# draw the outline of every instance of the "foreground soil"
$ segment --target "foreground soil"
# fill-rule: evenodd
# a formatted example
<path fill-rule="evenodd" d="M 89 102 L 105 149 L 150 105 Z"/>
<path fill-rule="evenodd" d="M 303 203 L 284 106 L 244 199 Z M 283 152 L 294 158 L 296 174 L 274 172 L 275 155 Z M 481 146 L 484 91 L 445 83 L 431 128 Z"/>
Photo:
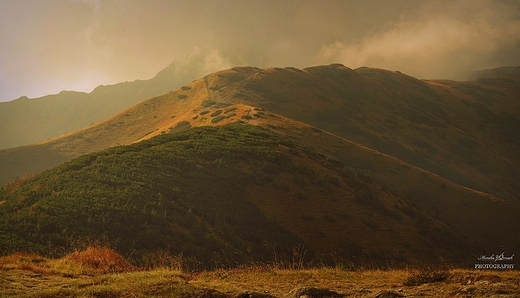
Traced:
<path fill-rule="evenodd" d="M 274 297 L 293 298 L 338 297 L 520 297 L 520 271 L 480 271 L 451 269 L 439 271 L 393 270 L 368 270 L 352 271 L 330 268 L 286 270 L 264 267 L 249 267 L 245 268 L 186 273 L 172 268 L 148 270 L 141 270 L 116 262 L 108 263 L 107 259 L 100 258 L 98 262 L 81 263 L 82 259 L 76 256 L 54 260 L 32 255 L 19 254 L 0 258 L 0 297 L 185 297 L 218 298 L 233 297 L 270 298 Z"/>

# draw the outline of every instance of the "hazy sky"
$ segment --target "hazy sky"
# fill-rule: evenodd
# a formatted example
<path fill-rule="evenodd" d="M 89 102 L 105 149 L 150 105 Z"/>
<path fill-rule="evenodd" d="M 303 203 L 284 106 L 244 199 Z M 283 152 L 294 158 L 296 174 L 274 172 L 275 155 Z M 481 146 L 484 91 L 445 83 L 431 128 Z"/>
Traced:
<path fill-rule="evenodd" d="M 421 78 L 440 78 L 463 79 L 472 70 L 508 65 L 520 66 L 520 0 L 314 0 L 176 0 L 0 0 L 0 101 L 12 100 L 21 96 L 37 97 L 63 90 L 91 91 L 96 85 L 150 78 L 174 60 L 180 66 L 196 65 L 199 76 L 221 69 L 241 65 L 250 65 L 259 67 L 278 66 L 292 66 L 300 68 L 319 64 L 340 63 L 352 68 L 366 66 L 397 70 Z"/>

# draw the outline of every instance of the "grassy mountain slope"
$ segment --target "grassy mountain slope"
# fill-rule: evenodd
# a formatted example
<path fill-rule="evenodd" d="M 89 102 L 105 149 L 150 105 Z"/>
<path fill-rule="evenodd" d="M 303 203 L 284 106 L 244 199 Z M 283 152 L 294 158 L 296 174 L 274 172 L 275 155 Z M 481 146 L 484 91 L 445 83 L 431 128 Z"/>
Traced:
<path fill-rule="evenodd" d="M 41 143 L 15 148 L 0 150 L 0 182 L 5 182 L 27 174 L 35 173 L 49 168 L 83 154 L 119 145 L 126 145 L 172 130 L 186 129 L 191 126 L 190 121 L 194 125 L 219 124 L 228 123 L 231 119 L 225 119 L 219 123 L 211 123 L 210 115 L 202 116 L 195 122 L 192 118 L 198 115 L 197 111 L 204 109 L 203 102 L 207 98 L 204 87 L 202 78 L 173 92 L 157 97 L 151 98 L 128 109 L 112 117 L 79 130 Z M 230 104 L 212 105 L 208 108 L 215 109 Z M 231 115 L 229 112 L 222 115 Z M 231 120 L 237 120 L 237 116 Z M 200 120 L 210 118 L 206 121 Z"/>
<path fill-rule="evenodd" d="M 368 148 L 311 126 L 302 126 L 297 130 L 291 130 L 277 125 L 274 129 L 324 155 L 336 158 L 346 164 L 352 169 L 360 173 L 366 173 L 383 188 L 410 204 L 452 227 L 490 250 L 514 250 L 520 243 L 518 237 L 512 235 L 520 231 L 520 227 L 516 224 L 520 209 L 511 203 L 488 194 L 461 186 L 447 179 L 409 164 L 390 156 Z"/>
<path fill-rule="evenodd" d="M 52 151 L 60 151 L 55 154 L 71 157 L 120 144 L 129 144 L 142 138 L 147 138 L 176 127 L 181 122 L 191 126 L 208 125 L 213 118 L 207 114 L 197 116 L 197 112 L 216 108 L 210 103 L 217 103 L 223 106 L 238 103 L 261 108 L 319 128 L 394 157 L 470 188 L 485 192 L 518 204 L 520 161 L 517 153 L 520 148 L 520 137 L 516 130 L 520 125 L 520 88 L 517 79 L 484 79 L 464 83 L 449 81 L 421 81 L 405 75 L 382 70 L 362 68 L 354 71 L 339 65 L 330 65 L 300 70 L 291 68 L 279 69 L 236 68 L 216 73 L 195 81 L 181 89 L 144 102 L 104 122 L 74 134 L 76 139 L 64 138 L 44 144 Z M 8 150 L 0 153 L 0 164 L 6 162 L 10 169 L 0 172 L 0 181 L 11 180 L 28 172 L 35 172 L 44 169 L 39 160 L 28 160 L 25 165 L 8 163 L 16 159 Z M 251 110 L 250 115 L 262 116 L 262 112 Z"/>
<path fill-rule="evenodd" d="M 215 126 L 240 121 L 266 127 L 280 135 L 307 146 L 307 152 L 317 152 L 362 173 L 376 182 L 370 189 L 376 190 L 380 210 L 369 205 L 344 214 L 335 211 L 355 207 L 335 198 L 353 198 L 350 187 L 331 179 L 333 193 L 315 188 L 323 179 L 311 180 L 310 176 L 291 179 L 291 174 L 280 174 L 276 183 L 248 187 L 243 194 L 265 218 L 276 222 L 291 234 L 306 242 L 313 251 L 320 252 L 335 250 L 360 253 L 364 248 L 383 247 L 376 255 L 387 255 L 391 249 L 401 250 L 409 243 L 396 244 L 395 239 L 414 239 L 417 250 L 429 246 L 431 241 L 451 243 L 453 229 L 476 245 L 467 249 L 467 256 L 476 250 L 494 253 L 498 250 L 513 251 L 520 246 L 520 227 L 517 223 L 520 213 L 517 196 L 518 136 L 515 132 L 518 115 L 518 85 L 511 79 L 481 79 L 472 82 L 434 81 L 420 81 L 400 73 L 366 68 L 351 70 L 338 64 L 301 70 L 290 68 L 281 69 L 235 68 L 206 76 L 172 92 L 142 102 L 106 120 L 58 138 L 34 145 L 0 151 L 0 171 L 2 181 L 12 180 L 23 173 L 44 170 L 80 155 L 119 145 L 125 145 L 197 126 Z M 300 161 L 324 177 L 335 175 L 328 170 L 312 168 L 316 161 Z M 420 259 L 432 258 L 431 251 L 419 251 L 416 257 Z M 277 201 L 282 196 L 301 200 L 301 204 L 293 205 L 291 201 Z M 7 185 L 24 185 L 26 178 Z M 289 206 L 297 211 L 285 214 Z M 292 164 L 298 164 L 297 158 L 293 156 Z M 404 227 L 403 234 L 395 233 Z M 327 157 L 318 163 L 326 163 Z"/>
<path fill-rule="evenodd" d="M 151 79 L 120 83 L 113 85 L 96 87 L 91 93 L 64 91 L 58 94 L 31 99 L 24 97 L 8 102 L 0 102 L 0 149 L 16 147 L 31 144 L 49 139 L 87 126 L 110 117 L 124 109 L 151 97 L 161 95 L 179 87 L 195 78 L 197 70 L 188 70 L 183 72 L 178 69 L 179 65 L 172 63 Z"/>
<path fill-rule="evenodd" d="M 382 189 L 368 177 L 358 175 L 340 162 L 319 154 L 263 128 L 239 123 L 217 127 L 201 127 L 173 134 L 167 134 L 128 146 L 121 146 L 85 155 L 19 183 L 6 184 L 0 194 L 0 244 L 2 253 L 11 253 L 21 249 L 41 253 L 57 253 L 70 250 L 77 241 L 105 239 L 118 250 L 139 260 L 147 254 L 160 249 L 194 258 L 204 267 L 266 260 L 276 253 L 281 257 L 302 242 L 311 252 L 321 255 L 326 260 L 334 255 L 352 262 L 368 259 L 374 262 L 433 262 L 440 256 L 451 262 L 467 261 L 478 253 L 478 247 L 451 228 L 389 192 Z"/>
<path fill-rule="evenodd" d="M 294 69 L 270 69 L 248 72 L 232 70 L 226 76 L 222 73 L 214 74 L 208 80 L 215 97 L 221 97 L 226 100 L 254 105 L 315 126 L 400 159 L 406 162 L 447 178 L 459 184 L 496 195 L 518 204 L 520 161 L 517 153 L 520 149 L 520 136 L 517 132 L 520 122 L 520 108 L 518 80 L 506 80 L 493 83 L 471 82 L 466 83 L 421 81 L 408 76 L 383 70 L 363 68 L 352 70 L 340 65 L 311 67 L 303 71 Z M 234 85 L 221 82 L 234 73 L 242 78 Z"/>

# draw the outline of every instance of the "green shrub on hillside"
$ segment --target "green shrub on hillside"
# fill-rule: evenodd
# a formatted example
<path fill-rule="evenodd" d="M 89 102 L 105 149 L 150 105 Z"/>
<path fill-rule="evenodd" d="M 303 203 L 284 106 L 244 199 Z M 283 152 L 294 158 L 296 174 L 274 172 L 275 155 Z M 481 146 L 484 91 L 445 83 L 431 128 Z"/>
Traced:
<path fill-rule="evenodd" d="M 232 111 L 234 111 L 238 108 L 234 107 L 229 108 L 225 109 L 224 113 L 226 114 Z"/>
<path fill-rule="evenodd" d="M 226 118 L 226 117 L 221 115 L 213 118 L 212 117 L 211 123 L 216 123 Z"/>
<path fill-rule="evenodd" d="M 222 112 L 222 110 L 218 110 L 214 111 L 211 115 L 210 113 L 210 116 L 213 117 L 220 115 Z"/>
<path fill-rule="evenodd" d="M 206 126 L 161 135 L 129 146 L 120 146 L 81 156 L 58 167 L 6 185 L 0 189 L 0 255 L 23 251 L 58 256 L 73 249 L 78 243 L 96 241 L 106 243 L 125 256 L 130 256 L 135 265 L 148 264 L 150 255 L 160 250 L 172 255 L 183 255 L 192 268 L 202 269 L 253 263 L 271 258 L 265 246 L 273 245 L 286 252 L 302 241 L 263 214 L 250 200 L 251 190 L 268 189 L 281 192 L 278 200 L 288 200 L 303 205 L 315 202 L 315 197 L 305 189 L 313 188 L 330 197 L 325 203 L 342 204 L 352 196 L 338 196 L 337 188 L 348 185 L 352 188 L 355 202 L 365 205 L 360 209 L 373 210 L 374 214 L 400 219 L 410 214 L 418 232 L 425 232 L 424 245 L 436 246 L 430 242 L 440 243 L 454 251 L 460 248 L 450 246 L 458 236 L 434 225 L 421 211 L 406 209 L 406 203 L 394 204 L 399 211 L 387 208 L 384 200 L 379 197 L 382 192 L 369 176 L 356 173 L 340 162 L 280 136 L 265 128 L 236 123 L 216 127 Z M 325 217 L 310 210 L 300 213 L 300 223 L 312 223 L 358 221 L 357 216 L 347 214 L 339 208 L 338 213 Z M 375 216 L 364 220 L 364 225 L 378 232 L 384 231 L 383 223 Z M 329 231 L 321 226 L 316 226 L 318 237 L 329 236 Z M 187 121 L 177 124 L 178 130 L 191 127 Z M 220 121 L 225 116 L 221 114 L 211 119 Z"/>
<path fill-rule="evenodd" d="M 244 199 L 247 184 L 271 182 L 277 173 L 291 169 L 291 160 L 274 149 L 282 141 L 268 130 L 246 125 L 234 124 L 221 127 L 207 127 L 195 128 L 172 134 L 165 134 L 128 146 L 121 146 L 82 156 L 60 166 L 23 181 L 15 187 L 5 187 L 0 190 L 0 237 L 0 251 L 4 254 L 22 251 L 56 255 L 70 250 L 79 241 L 94 240 L 107 241 L 124 255 L 132 255 L 133 262 L 140 263 L 143 256 L 158 249 L 166 250 L 173 255 L 182 253 L 188 258 L 196 259 L 199 267 L 207 268 L 224 261 L 229 265 L 268 258 L 262 244 L 266 241 L 284 247 L 294 247 L 299 240 L 277 224 L 266 219 L 256 207 Z M 244 173 L 242 163 L 247 164 L 252 171 Z M 244 242 L 254 245 L 245 248 Z"/>
<path fill-rule="evenodd" d="M 201 105 L 206 108 L 211 106 L 217 103 L 215 102 L 217 101 L 207 99 L 203 101 Z"/>

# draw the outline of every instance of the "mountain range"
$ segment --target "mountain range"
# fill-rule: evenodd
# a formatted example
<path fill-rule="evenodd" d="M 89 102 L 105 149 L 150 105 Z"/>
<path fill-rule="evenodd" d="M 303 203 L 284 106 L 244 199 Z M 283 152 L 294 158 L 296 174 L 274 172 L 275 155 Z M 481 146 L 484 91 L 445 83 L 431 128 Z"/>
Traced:
<path fill-rule="evenodd" d="M 2 242 L 3 251 L 15 251 L 23 246 L 50 253 L 48 243 L 55 247 L 67 247 L 82 238 L 106 239 L 125 252 L 168 249 L 173 253 L 190 252 L 192 256 L 208 264 L 217 260 L 207 256 L 216 251 L 226 252 L 218 260 L 250 261 L 265 258 L 261 251 L 267 245 L 285 251 L 302 243 L 317 255 L 357 260 L 369 256 L 376 261 L 409 261 L 433 261 L 438 258 L 467 264 L 479 254 L 520 249 L 520 197 L 520 160 L 517 153 L 520 148 L 520 83 L 519 68 L 504 68 L 477 72 L 474 81 L 420 80 L 398 72 L 372 68 L 351 69 L 339 64 L 301 69 L 238 67 L 210 74 L 170 92 L 147 99 L 109 118 L 50 140 L 0 151 L 0 178 L 5 184 L 0 197 Z M 83 218 L 81 229 L 71 228 L 71 221 Z M 110 219 L 127 223 L 125 232 Z M 258 230 L 258 238 L 246 233 L 251 229 Z M 103 223 L 91 216 L 103 214 Z M 130 235 L 141 235 L 133 242 L 129 240 Z M 177 236 L 184 240 L 182 246 L 175 241 Z M 243 211 L 242 217 L 229 203 Z"/>
<path fill-rule="evenodd" d="M 28 98 L 24 96 L 12 101 L 0 103 L 0 149 L 22 146 L 44 141 L 84 127 L 103 120 L 131 106 L 149 98 L 160 95 L 176 89 L 198 77 L 204 72 L 203 67 L 194 63 L 191 67 L 187 67 L 183 62 L 174 61 L 150 79 L 119 83 L 114 85 L 99 86 L 89 93 L 70 91 L 63 91 L 58 94 L 44 96 L 39 98 Z"/>

